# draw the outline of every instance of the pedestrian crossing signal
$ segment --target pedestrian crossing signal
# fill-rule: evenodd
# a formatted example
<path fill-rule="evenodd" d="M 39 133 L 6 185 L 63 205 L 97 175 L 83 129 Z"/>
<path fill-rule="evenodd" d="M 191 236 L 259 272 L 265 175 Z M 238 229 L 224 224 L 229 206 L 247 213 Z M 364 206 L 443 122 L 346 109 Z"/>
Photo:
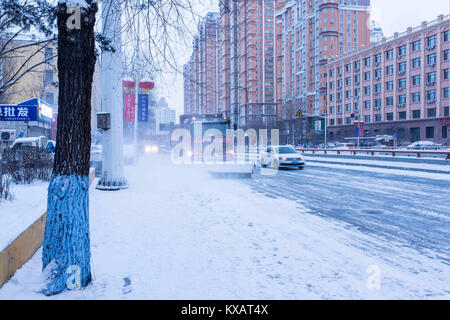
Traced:
<path fill-rule="evenodd" d="M 302 117 L 302 111 L 300 110 L 298 110 L 296 116 L 298 117 Z"/>

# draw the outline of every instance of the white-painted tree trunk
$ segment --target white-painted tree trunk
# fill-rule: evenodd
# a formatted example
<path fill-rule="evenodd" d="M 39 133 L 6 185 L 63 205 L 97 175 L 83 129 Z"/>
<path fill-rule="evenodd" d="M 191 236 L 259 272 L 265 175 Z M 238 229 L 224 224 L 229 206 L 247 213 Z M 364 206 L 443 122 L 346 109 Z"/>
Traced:
<path fill-rule="evenodd" d="M 102 4 L 102 19 L 103 35 L 107 38 L 111 39 L 115 52 L 107 51 L 103 51 L 101 56 L 102 78 L 102 111 L 111 113 L 111 129 L 103 131 L 102 170 L 102 176 L 97 185 L 97 189 L 104 190 L 117 190 L 129 187 L 124 176 L 123 167 L 123 105 L 122 82 L 122 54 L 121 31 L 121 10 L 119 1 L 111 0 L 105 0 Z"/>

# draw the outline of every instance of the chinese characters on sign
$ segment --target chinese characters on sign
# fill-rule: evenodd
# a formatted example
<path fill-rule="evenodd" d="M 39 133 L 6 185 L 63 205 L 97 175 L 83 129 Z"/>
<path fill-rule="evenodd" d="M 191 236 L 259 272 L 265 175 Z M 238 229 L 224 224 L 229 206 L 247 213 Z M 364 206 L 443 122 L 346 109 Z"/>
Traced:
<path fill-rule="evenodd" d="M 4 105 L 0 105 L 0 121 L 37 121 L 38 117 L 37 106 L 30 106 Z"/>
<path fill-rule="evenodd" d="M 125 96 L 125 121 L 128 122 L 134 122 L 135 120 L 135 94 L 129 94 L 128 92 Z"/>
<path fill-rule="evenodd" d="M 147 122 L 148 120 L 148 104 L 149 98 L 147 94 L 139 94 L 138 97 L 138 121 L 141 122 Z"/>

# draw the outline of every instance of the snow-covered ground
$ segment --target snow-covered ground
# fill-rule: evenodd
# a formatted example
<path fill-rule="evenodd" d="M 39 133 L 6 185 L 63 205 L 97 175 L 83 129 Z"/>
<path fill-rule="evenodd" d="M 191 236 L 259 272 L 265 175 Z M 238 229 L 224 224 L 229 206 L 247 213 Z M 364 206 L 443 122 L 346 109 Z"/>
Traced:
<path fill-rule="evenodd" d="M 11 184 L 11 191 L 14 196 L 14 200 L 10 201 L 0 201 L 0 252 L 4 249 L 30 226 L 39 218 L 43 215 L 46 209 L 47 201 L 47 194 L 48 182 L 37 182 L 27 185 L 25 184 L 21 185 Z"/>
<path fill-rule="evenodd" d="M 201 166 L 173 166 L 168 158 L 156 156 L 142 159 L 137 167 L 126 167 L 126 175 L 130 184 L 130 189 L 116 192 L 91 191 L 91 240 L 94 283 L 83 291 L 66 291 L 50 299 L 361 299 L 420 299 L 427 298 L 450 299 L 450 272 L 449 257 L 439 257 L 431 251 L 426 254 L 410 246 L 389 241 L 343 222 L 317 215 L 300 202 L 282 197 L 267 197 L 256 191 L 247 181 L 212 179 Z M 41 249 L 0 291 L 0 299 L 49 299 L 39 293 L 41 286 Z M 276 175 L 263 179 L 279 179 Z"/>

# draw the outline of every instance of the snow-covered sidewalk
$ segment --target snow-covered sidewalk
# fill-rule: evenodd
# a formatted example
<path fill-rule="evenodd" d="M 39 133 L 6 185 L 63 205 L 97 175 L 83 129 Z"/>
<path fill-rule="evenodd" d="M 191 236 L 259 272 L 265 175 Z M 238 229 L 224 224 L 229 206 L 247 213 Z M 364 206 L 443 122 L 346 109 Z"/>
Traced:
<path fill-rule="evenodd" d="M 118 192 L 91 191 L 91 240 L 94 281 L 87 289 L 80 291 L 67 291 L 49 299 L 360 299 L 450 298 L 450 266 L 431 253 L 425 256 L 412 249 L 385 242 L 342 224 L 314 215 L 294 201 L 283 199 L 272 199 L 252 192 L 250 187 L 238 180 L 215 180 L 200 166 L 173 166 L 166 157 L 150 157 L 141 160 L 137 167 L 127 167 L 126 174 L 130 184 L 129 189 Z M 0 299 L 48 299 L 38 292 L 41 287 L 41 250 L 0 290 Z M 368 289 L 367 280 L 375 280 L 380 270 L 380 288 Z"/>

